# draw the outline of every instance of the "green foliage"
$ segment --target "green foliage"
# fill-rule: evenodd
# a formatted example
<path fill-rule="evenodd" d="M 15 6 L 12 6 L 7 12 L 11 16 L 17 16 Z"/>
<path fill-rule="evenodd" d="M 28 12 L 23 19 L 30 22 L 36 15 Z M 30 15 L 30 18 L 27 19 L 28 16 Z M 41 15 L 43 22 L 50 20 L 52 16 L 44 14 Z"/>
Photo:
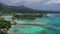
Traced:
<path fill-rule="evenodd" d="M 0 33 L 0 34 L 4 34 L 1 30 Z"/>
<path fill-rule="evenodd" d="M 15 18 L 20 19 L 35 19 L 37 17 L 42 17 L 46 14 L 40 13 L 39 15 L 35 14 L 28 15 L 26 14 L 18 15 L 14 15 Z"/>
<path fill-rule="evenodd" d="M 2 20 L 0 20 L 0 28 L 5 28 L 9 29 L 11 26 L 10 22 Z"/>

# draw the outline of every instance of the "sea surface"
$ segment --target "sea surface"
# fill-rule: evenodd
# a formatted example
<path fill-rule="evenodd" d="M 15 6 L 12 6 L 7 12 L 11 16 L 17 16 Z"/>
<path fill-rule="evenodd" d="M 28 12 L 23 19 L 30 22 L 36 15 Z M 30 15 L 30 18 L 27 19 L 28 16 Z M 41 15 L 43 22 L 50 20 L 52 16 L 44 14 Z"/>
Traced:
<path fill-rule="evenodd" d="M 47 14 L 48 17 L 42 17 L 42 18 L 41 17 L 38 17 L 33 20 L 18 20 L 18 19 L 15 20 L 16 23 L 18 24 L 42 24 L 46 26 L 42 26 L 42 25 L 41 26 L 37 26 L 37 25 L 12 25 L 9 31 L 9 34 L 60 34 L 60 13 L 49 13 Z M 46 25 L 45 24 L 46 24 Z"/>

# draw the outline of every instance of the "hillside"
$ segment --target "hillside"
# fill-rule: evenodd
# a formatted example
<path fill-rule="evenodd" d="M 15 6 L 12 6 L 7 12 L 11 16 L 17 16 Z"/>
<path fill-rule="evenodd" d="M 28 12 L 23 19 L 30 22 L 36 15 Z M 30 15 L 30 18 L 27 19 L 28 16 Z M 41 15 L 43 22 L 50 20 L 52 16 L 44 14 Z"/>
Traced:
<path fill-rule="evenodd" d="M 25 6 L 9 6 L 2 3 L 0 3 L 0 12 L 3 13 L 46 13 L 50 12 L 51 13 L 55 11 L 49 11 L 41 10 L 37 10 L 30 8 L 29 8 Z"/>

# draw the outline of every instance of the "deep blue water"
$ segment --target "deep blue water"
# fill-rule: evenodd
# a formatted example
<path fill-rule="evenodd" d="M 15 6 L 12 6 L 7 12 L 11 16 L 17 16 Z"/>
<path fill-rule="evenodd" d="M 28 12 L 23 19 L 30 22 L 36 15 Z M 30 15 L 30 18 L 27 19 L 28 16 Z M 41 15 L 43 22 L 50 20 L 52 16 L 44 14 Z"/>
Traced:
<path fill-rule="evenodd" d="M 35 24 L 33 23 L 41 24 L 48 24 L 45 26 L 38 26 L 26 25 L 14 25 L 11 27 L 9 32 L 11 33 L 9 34 L 60 34 L 60 13 L 52 13 L 47 15 L 49 16 L 47 17 L 37 18 L 34 20 L 14 20 L 19 24 Z"/>

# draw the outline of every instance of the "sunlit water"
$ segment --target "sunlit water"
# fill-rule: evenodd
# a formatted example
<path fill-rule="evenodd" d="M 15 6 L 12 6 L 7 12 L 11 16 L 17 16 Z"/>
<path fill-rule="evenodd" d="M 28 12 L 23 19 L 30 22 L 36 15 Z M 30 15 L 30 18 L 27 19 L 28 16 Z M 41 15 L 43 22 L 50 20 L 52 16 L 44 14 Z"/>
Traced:
<path fill-rule="evenodd" d="M 26 25 L 15 25 L 11 26 L 10 30 L 9 31 L 10 34 L 60 34 L 60 14 L 55 13 L 53 14 L 48 14 L 49 17 L 36 18 L 35 20 L 16 20 L 18 19 L 15 20 L 17 24 L 36 24 L 34 23 L 43 24 L 47 24 L 47 26 L 38 26 Z"/>

